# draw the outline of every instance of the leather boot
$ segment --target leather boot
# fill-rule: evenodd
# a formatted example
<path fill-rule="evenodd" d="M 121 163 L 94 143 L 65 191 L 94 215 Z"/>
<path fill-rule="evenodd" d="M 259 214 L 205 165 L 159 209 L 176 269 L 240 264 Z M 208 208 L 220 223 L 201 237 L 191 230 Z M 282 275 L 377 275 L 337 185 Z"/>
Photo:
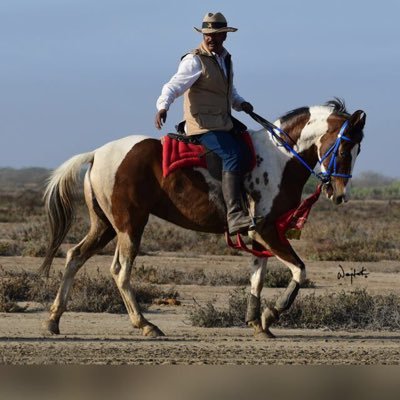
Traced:
<path fill-rule="evenodd" d="M 242 175 L 240 172 L 228 171 L 223 171 L 222 178 L 222 191 L 227 210 L 227 216 L 228 230 L 230 235 L 238 233 L 246 233 L 252 223 L 252 221 L 247 212 L 245 212 L 243 205 L 243 194 Z"/>

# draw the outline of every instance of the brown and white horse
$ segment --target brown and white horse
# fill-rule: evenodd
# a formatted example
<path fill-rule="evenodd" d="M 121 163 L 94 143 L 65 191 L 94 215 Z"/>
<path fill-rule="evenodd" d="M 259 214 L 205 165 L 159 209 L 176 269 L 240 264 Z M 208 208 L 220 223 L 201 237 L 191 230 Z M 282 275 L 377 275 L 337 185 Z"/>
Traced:
<path fill-rule="evenodd" d="M 51 230 L 51 242 L 40 271 L 47 275 L 56 252 L 69 230 L 74 214 L 74 197 L 77 186 L 77 179 L 82 166 L 89 164 L 84 183 L 84 192 L 91 223 L 89 232 L 81 242 L 68 251 L 64 275 L 45 327 L 51 333 L 59 334 L 59 321 L 66 307 L 71 286 L 76 273 L 88 259 L 100 250 L 117 235 L 115 255 L 111 267 L 111 273 L 119 289 L 134 327 L 141 329 L 144 336 L 163 336 L 162 331 L 146 319 L 141 313 L 130 282 L 131 268 L 138 253 L 142 234 L 150 214 L 157 216 L 185 228 L 197 231 L 222 234 L 226 229 L 226 213 L 219 184 L 204 168 L 187 168 L 176 170 L 164 178 L 162 171 L 162 146 L 160 140 L 142 136 L 130 136 L 110 143 L 93 151 L 72 157 L 53 172 L 45 193 L 45 202 Z M 269 329 L 272 323 L 278 320 L 280 314 L 291 306 L 306 275 L 305 265 L 297 255 L 289 243 L 282 243 L 274 223 L 278 217 L 299 204 L 303 187 L 311 174 L 293 155 L 282 147 L 277 147 L 275 141 L 265 129 L 250 132 L 253 141 L 257 159 L 257 167 L 245 178 L 245 185 L 252 198 L 250 204 L 253 214 L 263 217 L 252 236 L 254 249 L 268 248 L 292 271 L 292 280 L 273 308 L 267 308 L 261 315 L 260 298 L 268 259 L 252 257 L 251 287 L 246 318 L 249 325 L 253 326 L 257 336 L 273 337 Z M 360 148 L 365 120 L 365 112 L 357 110 L 353 115 L 348 114 L 342 102 L 335 100 L 320 106 L 300 108 L 290 112 L 274 123 L 293 139 L 295 149 L 309 165 L 313 168 L 337 139 L 338 134 L 344 122 L 348 121 L 344 134 L 348 140 L 341 142 L 336 154 L 336 171 L 344 176 L 350 175 Z M 325 185 L 327 195 L 336 205 L 346 200 L 347 177 L 332 176 L 330 182 Z M 321 170 L 326 171 L 332 154 L 321 163 Z"/>

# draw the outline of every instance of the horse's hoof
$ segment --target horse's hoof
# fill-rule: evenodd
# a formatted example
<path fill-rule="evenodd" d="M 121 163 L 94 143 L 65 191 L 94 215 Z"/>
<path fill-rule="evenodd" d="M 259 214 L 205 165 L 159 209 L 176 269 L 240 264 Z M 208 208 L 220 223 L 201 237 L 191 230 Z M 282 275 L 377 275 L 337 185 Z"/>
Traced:
<path fill-rule="evenodd" d="M 262 322 L 261 320 L 263 330 L 265 331 L 269 331 L 269 327 L 275 322 L 279 321 L 279 316 L 278 312 L 274 309 L 266 308 L 263 313 L 262 316 Z"/>
<path fill-rule="evenodd" d="M 158 337 L 166 336 L 165 335 L 157 326 L 153 325 L 148 325 L 144 327 L 142 331 L 143 335 L 143 336 L 155 338 Z"/>
<path fill-rule="evenodd" d="M 43 322 L 42 326 L 45 333 L 56 334 L 56 335 L 60 334 L 59 325 L 59 323 L 55 321 L 51 320 L 46 320 L 48 321 Z"/>
<path fill-rule="evenodd" d="M 254 336 L 256 340 L 267 340 L 272 339 L 277 337 L 268 329 L 266 331 L 262 331 L 254 333 Z"/>

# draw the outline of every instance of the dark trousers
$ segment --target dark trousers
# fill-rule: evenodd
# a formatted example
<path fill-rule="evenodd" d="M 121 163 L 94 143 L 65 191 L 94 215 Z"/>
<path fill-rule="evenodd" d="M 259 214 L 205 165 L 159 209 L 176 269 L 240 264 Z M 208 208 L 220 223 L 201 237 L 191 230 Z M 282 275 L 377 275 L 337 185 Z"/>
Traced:
<path fill-rule="evenodd" d="M 208 149 L 216 153 L 221 158 L 223 166 L 223 171 L 239 172 L 243 173 L 247 170 L 249 163 L 249 152 L 242 140 L 238 138 L 237 134 L 227 131 L 210 131 L 197 137 L 200 143 Z"/>

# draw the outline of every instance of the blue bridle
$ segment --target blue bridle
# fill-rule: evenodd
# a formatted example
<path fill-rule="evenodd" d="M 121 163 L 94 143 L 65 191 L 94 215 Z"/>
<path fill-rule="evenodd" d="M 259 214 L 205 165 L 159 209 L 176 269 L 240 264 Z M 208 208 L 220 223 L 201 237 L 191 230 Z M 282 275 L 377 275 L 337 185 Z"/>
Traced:
<path fill-rule="evenodd" d="M 276 131 L 293 141 L 288 134 L 278 127 L 258 115 L 253 112 L 248 113 L 254 120 L 260 124 L 289 152 L 312 174 L 324 184 L 329 183 L 332 177 L 339 177 L 349 179 L 353 176 L 350 174 L 337 173 L 337 160 L 338 150 L 342 140 L 353 142 L 353 140 L 343 135 L 349 124 L 348 120 L 344 121 L 334 143 L 318 161 L 320 165 L 331 155 L 331 158 L 327 170 L 319 173 L 316 173 L 307 163 L 281 136 L 276 133 Z"/>
<path fill-rule="evenodd" d="M 321 179 L 324 182 L 329 182 L 331 177 L 338 177 L 350 179 L 353 176 L 350 174 L 342 174 L 337 172 L 337 166 L 336 159 L 337 161 L 338 150 L 342 140 L 350 142 L 354 142 L 351 139 L 343 135 L 350 121 L 346 120 L 343 124 L 340 130 L 334 143 L 321 158 L 319 161 L 319 164 L 322 165 L 323 161 L 331 155 L 332 156 L 329 162 L 328 167 L 326 171 L 320 173 Z"/>

